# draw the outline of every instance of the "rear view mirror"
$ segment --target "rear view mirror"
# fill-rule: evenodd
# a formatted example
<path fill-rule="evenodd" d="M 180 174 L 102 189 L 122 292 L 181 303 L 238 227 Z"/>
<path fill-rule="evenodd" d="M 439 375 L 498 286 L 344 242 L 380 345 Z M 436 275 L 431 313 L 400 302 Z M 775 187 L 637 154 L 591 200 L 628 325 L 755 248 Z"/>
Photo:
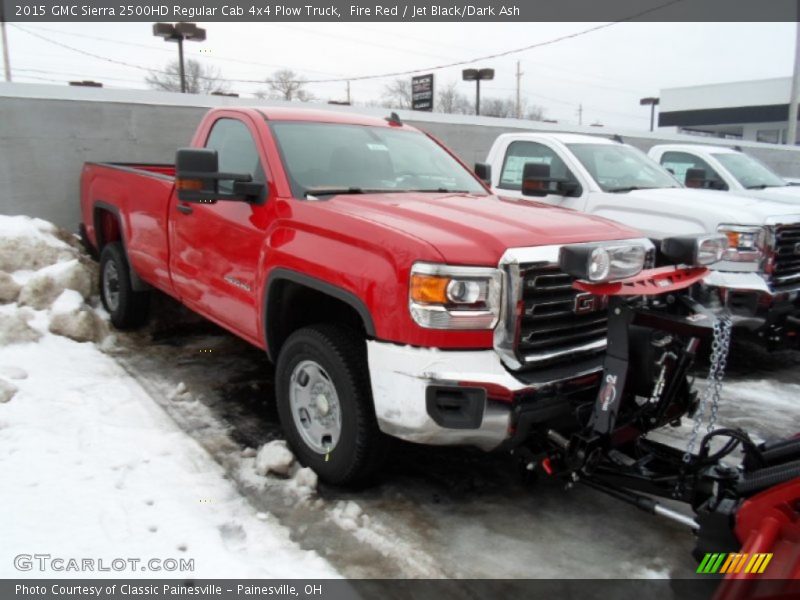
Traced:
<path fill-rule="evenodd" d="M 713 178 L 709 178 L 705 170 L 701 168 L 691 168 L 686 170 L 685 179 L 685 185 L 689 188 L 694 188 L 720 190 L 727 190 L 728 186 L 723 182 L 715 172 Z"/>
<path fill-rule="evenodd" d="M 568 178 L 555 178 L 551 177 L 551 170 L 549 165 L 542 163 L 526 163 L 523 168 L 523 174 L 521 190 L 523 195 L 544 197 L 550 194 L 564 196 L 580 196 L 582 192 L 582 188 L 578 182 L 568 175 Z"/>
<path fill-rule="evenodd" d="M 484 183 L 488 186 L 491 186 L 491 165 L 487 163 L 482 163 L 478 162 L 480 163 L 475 163 L 474 172 L 477 177 Z"/>
<path fill-rule="evenodd" d="M 686 187 L 693 188 L 702 188 L 705 186 L 706 178 L 706 170 L 699 168 L 691 168 L 686 170 L 684 184 L 685 182 Z"/>
<path fill-rule="evenodd" d="M 549 165 L 541 163 L 525 163 L 523 169 L 522 185 L 521 190 L 523 195 L 530 196 L 547 196 L 550 192 L 549 190 L 551 181 Z"/>
<path fill-rule="evenodd" d="M 253 182 L 250 174 L 223 173 L 218 171 L 218 155 L 215 150 L 196 148 L 185 148 L 177 150 L 176 157 L 176 177 L 175 182 L 178 198 L 185 202 L 213 203 L 219 200 L 246 201 L 256 201 L 263 197 L 264 184 Z M 232 182 L 232 193 L 219 192 L 219 184 L 220 180 Z"/>

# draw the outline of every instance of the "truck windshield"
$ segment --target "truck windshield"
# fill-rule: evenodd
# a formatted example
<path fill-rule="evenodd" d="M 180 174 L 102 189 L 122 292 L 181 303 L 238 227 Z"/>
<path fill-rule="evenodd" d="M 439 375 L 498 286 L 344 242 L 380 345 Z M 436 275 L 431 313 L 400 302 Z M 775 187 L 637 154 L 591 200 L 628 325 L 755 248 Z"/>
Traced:
<path fill-rule="evenodd" d="M 601 144 L 580 143 L 576 144 L 567 144 L 569 148 L 604 192 L 625 192 L 641 189 L 670 188 L 681 187 L 679 183 L 664 169 L 641 152 L 629 146 L 614 144 Z"/>
<path fill-rule="evenodd" d="M 787 185 L 785 181 L 762 163 L 756 159 L 743 153 L 714 153 L 713 155 L 731 174 L 742 186 L 748 189 L 761 189 L 769 187 L 782 187 Z"/>
<path fill-rule="evenodd" d="M 278 144 L 294 196 L 300 198 L 330 194 L 351 193 L 419 191 L 426 192 L 462 192 L 485 195 L 486 191 L 470 173 L 441 147 L 425 135 L 417 132 L 362 125 L 288 121 L 269 123 Z"/>

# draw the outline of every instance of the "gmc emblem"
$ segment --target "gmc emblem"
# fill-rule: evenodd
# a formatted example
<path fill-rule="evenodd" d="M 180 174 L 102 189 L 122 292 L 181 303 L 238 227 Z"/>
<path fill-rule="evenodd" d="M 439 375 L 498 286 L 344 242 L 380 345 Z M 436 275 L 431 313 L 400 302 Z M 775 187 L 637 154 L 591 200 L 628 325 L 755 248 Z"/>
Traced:
<path fill-rule="evenodd" d="M 576 314 L 582 314 L 595 311 L 601 308 L 603 299 L 597 296 L 587 293 L 577 294 L 574 303 L 573 312 Z"/>

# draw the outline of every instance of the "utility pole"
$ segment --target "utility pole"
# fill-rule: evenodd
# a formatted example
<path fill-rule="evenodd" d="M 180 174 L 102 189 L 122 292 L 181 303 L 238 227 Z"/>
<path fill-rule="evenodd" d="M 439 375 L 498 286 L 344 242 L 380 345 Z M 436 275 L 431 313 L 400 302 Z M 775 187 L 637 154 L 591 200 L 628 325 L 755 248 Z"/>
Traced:
<path fill-rule="evenodd" d="M 346 81 L 346 100 L 348 105 L 352 104 L 351 103 L 351 92 L 350 81 Z"/>
<path fill-rule="evenodd" d="M 798 109 L 798 101 L 800 98 L 800 20 L 798 20 L 796 27 L 796 34 L 795 55 L 794 68 L 792 82 L 792 87 L 790 95 L 788 125 L 787 139 L 786 142 L 789 145 L 795 145 L 797 141 Z M 798 0 L 798 19 L 800 19 L 800 0 Z"/>
<path fill-rule="evenodd" d="M 8 40 L 5 21 L 4 10 L 4 4 L 2 0 L 0 0 L 0 36 L 2 37 L 3 53 L 3 58 L 5 81 L 10 82 L 12 81 L 9 53 Z"/>
<path fill-rule="evenodd" d="M 516 119 L 522 119 L 521 96 L 521 80 L 523 73 L 520 69 L 520 61 L 518 60 L 516 64 Z"/>
<path fill-rule="evenodd" d="M 577 113 L 579 121 L 579 125 L 582 125 L 582 115 L 583 111 L 582 104 L 579 104 L 579 109 L 578 107 Z"/>

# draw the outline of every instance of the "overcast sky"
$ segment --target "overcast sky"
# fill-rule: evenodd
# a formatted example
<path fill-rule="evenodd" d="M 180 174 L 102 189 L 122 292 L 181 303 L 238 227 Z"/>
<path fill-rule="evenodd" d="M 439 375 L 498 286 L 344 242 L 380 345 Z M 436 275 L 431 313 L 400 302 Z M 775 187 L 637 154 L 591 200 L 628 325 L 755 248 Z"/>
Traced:
<path fill-rule="evenodd" d="M 478 61 L 473 66 L 495 68 L 495 80 L 482 85 L 483 97 L 513 97 L 515 90 L 516 61 L 521 60 L 523 94 L 530 103 L 544 107 L 546 118 L 577 123 L 578 106 L 583 104 L 583 124 L 598 122 L 610 127 L 648 128 L 649 108 L 639 106 L 640 97 L 658 95 L 661 88 L 753 79 L 790 76 L 793 63 L 795 23 L 623 23 L 556 44 L 497 59 Z M 187 56 L 219 68 L 225 78 L 261 80 L 280 68 L 291 68 L 309 80 L 358 76 L 431 67 L 517 48 L 595 27 L 598 23 L 252 23 L 204 23 L 208 35 L 205 43 L 186 43 Z M 178 55 L 175 45 L 153 37 L 150 23 L 22 23 L 8 25 L 11 64 L 15 82 L 58 83 L 75 78 L 99 80 L 109 87 L 144 88 L 146 71 L 87 56 L 32 36 L 21 28 L 62 44 L 115 60 L 160 70 Z M 352 82 L 350 91 L 355 102 L 378 100 L 390 78 Z M 462 66 L 435 71 L 437 86 L 457 80 L 460 90 L 473 98 L 475 85 L 460 81 Z M 308 90 L 323 101 L 345 97 L 345 83 L 308 84 Z M 248 83 L 231 83 L 231 89 L 245 97 L 267 86 Z"/>

